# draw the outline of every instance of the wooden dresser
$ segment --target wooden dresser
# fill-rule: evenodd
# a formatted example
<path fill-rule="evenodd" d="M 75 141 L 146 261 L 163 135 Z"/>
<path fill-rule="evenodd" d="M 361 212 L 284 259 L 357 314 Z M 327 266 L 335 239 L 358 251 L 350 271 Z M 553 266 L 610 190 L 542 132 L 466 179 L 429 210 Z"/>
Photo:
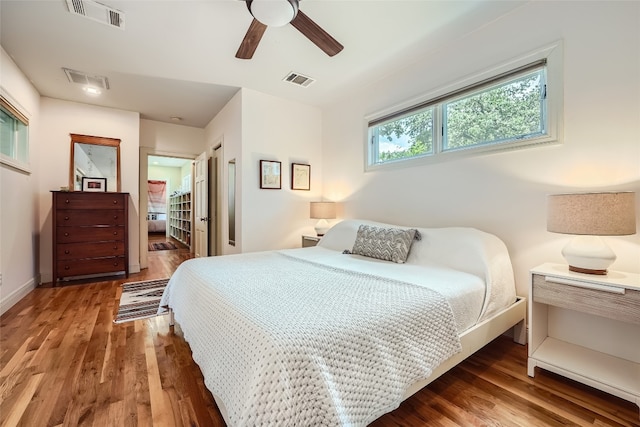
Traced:
<path fill-rule="evenodd" d="M 128 277 L 129 271 L 128 248 L 128 193 L 102 192 L 65 192 L 53 191 L 52 217 L 53 231 L 53 284 L 56 285 L 58 280 L 62 278 L 123 272 Z"/>

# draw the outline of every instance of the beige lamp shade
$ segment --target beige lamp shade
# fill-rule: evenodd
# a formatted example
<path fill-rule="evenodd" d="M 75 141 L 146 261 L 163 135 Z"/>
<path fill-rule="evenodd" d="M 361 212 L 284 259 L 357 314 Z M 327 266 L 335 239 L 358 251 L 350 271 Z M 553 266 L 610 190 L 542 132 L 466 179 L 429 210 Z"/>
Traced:
<path fill-rule="evenodd" d="M 548 196 L 547 223 L 547 231 L 566 234 L 611 236 L 616 235 L 630 235 L 636 233 L 635 203 L 635 192 L 608 192 L 606 193 L 585 193 L 552 195 Z"/>
<path fill-rule="evenodd" d="M 336 206 L 334 202 L 310 202 L 310 218 L 317 219 L 336 219 Z"/>
<path fill-rule="evenodd" d="M 635 202 L 635 192 L 608 192 L 606 193 L 585 193 L 548 195 L 547 224 L 547 230 L 552 232 L 577 235 L 563 248 L 562 253 L 569 265 L 569 270 L 580 273 L 605 275 L 608 268 L 616 259 L 616 255 L 611 249 L 599 236 L 631 235 L 636 233 Z"/>
<path fill-rule="evenodd" d="M 328 222 L 325 220 L 330 219 L 336 219 L 336 204 L 333 202 L 310 202 L 310 218 L 319 219 L 319 220 L 315 227 L 316 234 L 319 236 L 323 236 L 327 232 L 330 227 Z"/>

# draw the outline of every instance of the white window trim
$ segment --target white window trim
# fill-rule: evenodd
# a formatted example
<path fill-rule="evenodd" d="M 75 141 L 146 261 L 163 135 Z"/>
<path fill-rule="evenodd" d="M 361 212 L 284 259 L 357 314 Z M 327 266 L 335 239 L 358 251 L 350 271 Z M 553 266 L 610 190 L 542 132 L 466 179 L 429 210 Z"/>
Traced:
<path fill-rule="evenodd" d="M 23 173 L 30 174 L 32 173 L 30 162 L 30 146 L 31 132 L 29 131 L 28 141 L 29 159 L 27 163 L 24 163 L 17 160 L 4 154 L 0 153 L 0 164 L 4 165 Z M 5 99 L 14 108 L 30 122 L 31 116 L 23 106 L 8 93 L 4 87 L 0 86 L 0 93 Z"/>
<path fill-rule="evenodd" d="M 364 160 L 365 172 L 410 167 L 436 163 L 494 152 L 506 151 L 544 144 L 561 144 L 563 140 L 564 81 L 563 46 L 562 40 L 533 51 L 471 76 L 457 81 L 428 93 L 366 116 L 363 121 L 364 147 Z M 369 135 L 369 123 L 380 118 L 442 96 L 468 86 L 481 82 L 490 78 L 543 59 L 547 59 L 547 108 L 548 130 L 547 135 L 506 144 L 494 144 L 475 146 L 448 151 L 443 151 L 435 145 L 438 141 L 434 141 L 434 146 L 435 154 L 396 160 L 383 163 L 370 164 L 371 160 L 371 155 Z M 441 113 L 436 110 L 436 115 Z"/>

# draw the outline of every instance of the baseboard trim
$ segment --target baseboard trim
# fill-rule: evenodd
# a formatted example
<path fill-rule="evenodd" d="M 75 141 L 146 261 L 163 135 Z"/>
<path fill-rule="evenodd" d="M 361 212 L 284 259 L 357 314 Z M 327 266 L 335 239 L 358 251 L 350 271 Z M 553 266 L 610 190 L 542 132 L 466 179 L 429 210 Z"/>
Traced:
<path fill-rule="evenodd" d="M 36 280 L 32 278 L 24 284 L 17 289 L 6 296 L 2 296 L 0 300 L 0 315 L 3 314 L 12 307 L 23 298 L 30 292 L 36 288 Z"/>

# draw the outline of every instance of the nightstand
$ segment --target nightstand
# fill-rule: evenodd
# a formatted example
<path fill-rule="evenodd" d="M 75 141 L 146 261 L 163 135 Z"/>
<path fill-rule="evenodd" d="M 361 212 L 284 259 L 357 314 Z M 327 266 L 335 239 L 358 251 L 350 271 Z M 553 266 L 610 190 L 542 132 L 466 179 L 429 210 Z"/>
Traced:
<path fill-rule="evenodd" d="M 640 274 L 612 271 L 602 276 L 570 272 L 566 265 L 547 263 L 532 269 L 529 291 L 528 375 L 533 377 L 537 366 L 635 403 L 640 407 Z"/>
<path fill-rule="evenodd" d="M 302 246 L 303 248 L 308 247 L 312 247 L 317 245 L 321 238 L 320 236 L 311 236 L 303 235 L 302 238 Z"/>

